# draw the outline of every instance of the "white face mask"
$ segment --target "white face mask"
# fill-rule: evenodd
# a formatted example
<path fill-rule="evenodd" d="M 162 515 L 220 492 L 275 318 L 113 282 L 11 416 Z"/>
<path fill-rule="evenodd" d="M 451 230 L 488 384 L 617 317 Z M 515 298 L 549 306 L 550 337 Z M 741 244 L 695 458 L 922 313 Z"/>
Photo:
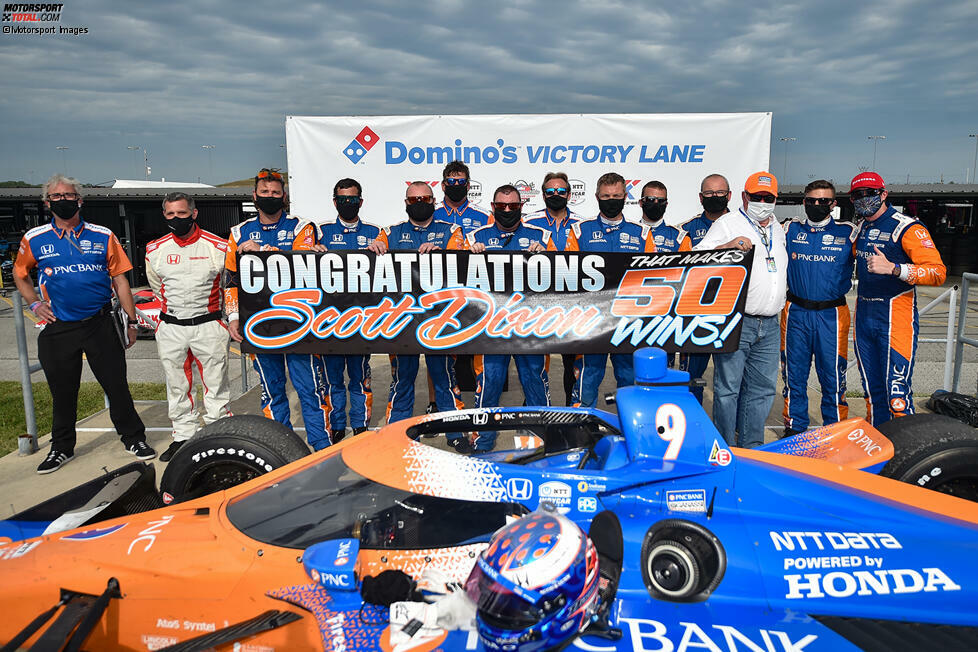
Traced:
<path fill-rule="evenodd" d="M 755 202 L 748 201 L 746 212 L 754 221 L 759 223 L 771 218 L 774 214 L 775 203 Z"/>

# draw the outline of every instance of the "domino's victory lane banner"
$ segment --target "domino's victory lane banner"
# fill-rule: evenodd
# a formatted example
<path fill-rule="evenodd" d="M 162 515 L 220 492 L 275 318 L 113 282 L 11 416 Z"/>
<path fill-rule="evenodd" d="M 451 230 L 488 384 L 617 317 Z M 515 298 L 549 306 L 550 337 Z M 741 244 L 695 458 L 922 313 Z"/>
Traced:
<path fill-rule="evenodd" d="M 626 179 L 626 217 L 639 219 L 641 188 L 649 180 L 661 180 L 669 189 L 669 204 L 665 217 L 669 224 L 681 223 L 702 212 L 698 197 L 700 183 L 707 174 L 720 173 L 729 179 L 735 203 L 746 178 L 756 171 L 769 169 L 771 113 L 706 114 L 443 115 L 413 116 L 322 117 L 288 116 L 285 124 L 292 213 L 321 223 L 337 219 L 330 197 L 334 183 L 345 176 L 355 178 L 363 187 L 362 219 L 381 227 L 406 219 L 403 200 L 408 182 L 419 180 L 431 183 L 437 201 L 442 201 L 441 178 L 445 164 L 461 159 L 471 170 L 469 201 L 488 209 L 494 189 L 507 183 L 517 187 L 525 201 L 524 214 L 543 208 L 541 184 L 547 171 L 567 172 L 571 185 L 570 209 L 587 218 L 598 214 L 595 181 L 605 172 L 616 171 Z"/>
<path fill-rule="evenodd" d="M 239 304 L 246 351 L 340 354 L 495 353 L 624 353 L 643 346 L 658 346 L 672 352 L 730 352 L 738 347 L 753 251 L 718 250 L 653 254 L 609 253 L 473 253 L 461 251 L 391 252 L 378 257 L 371 252 L 258 252 L 239 255 Z"/>

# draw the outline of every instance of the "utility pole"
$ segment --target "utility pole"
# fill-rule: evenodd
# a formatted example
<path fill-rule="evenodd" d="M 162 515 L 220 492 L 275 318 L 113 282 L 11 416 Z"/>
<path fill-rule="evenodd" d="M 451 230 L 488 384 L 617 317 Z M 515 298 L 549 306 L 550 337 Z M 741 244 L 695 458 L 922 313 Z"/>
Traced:
<path fill-rule="evenodd" d="M 975 183 L 976 166 L 978 166 L 978 134 L 969 134 L 970 138 L 976 138 L 976 146 L 974 164 L 973 162 L 971 177 L 971 183 Z"/>
<path fill-rule="evenodd" d="M 873 160 L 872 171 L 876 172 L 877 147 L 879 140 L 885 140 L 887 136 L 878 135 L 880 136 L 868 136 L 868 140 L 869 139 L 874 141 L 874 149 Z"/>
<path fill-rule="evenodd" d="M 63 172 L 65 176 L 67 176 L 66 159 L 66 151 L 70 148 L 67 146 L 56 146 L 56 149 L 61 151 L 63 159 Z"/>
<path fill-rule="evenodd" d="M 784 162 L 782 180 L 782 184 L 787 184 L 787 173 L 788 151 L 788 143 L 792 141 L 796 141 L 798 139 L 795 137 L 781 137 L 780 139 L 784 144 Z"/>
<path fill-rule="evenodd" d="M 212 151 L 216 146 L 212 144 L 208 145 L 202 145 L 201 148 L 207 150 L 209 163 L 209 181 L 213 184 L 213 176 L 212 155 Z"/>

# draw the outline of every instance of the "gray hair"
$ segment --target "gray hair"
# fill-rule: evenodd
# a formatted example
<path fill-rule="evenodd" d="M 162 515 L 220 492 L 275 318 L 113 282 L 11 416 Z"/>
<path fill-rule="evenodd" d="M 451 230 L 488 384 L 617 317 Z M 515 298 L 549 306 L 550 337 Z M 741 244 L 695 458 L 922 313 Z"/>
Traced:
<path fill-rule="evenodd" d="M 186 202 L 190 211 L 195 210 L 195 202 L 194 198 L 183 192 L 172 192 L 165 195 L 163 199 L 162 206 L 165 212 L 167 204 L 183 200 Z"/>
<path fill-rule="evenodd" d="M 81 199 L 82 195 L 82 187 L 80 183 L 77 179 L 59 174 L 56 173 L 46 181 L 42 188 L 42 198 L 47 201 L 49 197 L 49 189 L 55 186 L 62 184 L 72 185 L 74 191 Z"/>

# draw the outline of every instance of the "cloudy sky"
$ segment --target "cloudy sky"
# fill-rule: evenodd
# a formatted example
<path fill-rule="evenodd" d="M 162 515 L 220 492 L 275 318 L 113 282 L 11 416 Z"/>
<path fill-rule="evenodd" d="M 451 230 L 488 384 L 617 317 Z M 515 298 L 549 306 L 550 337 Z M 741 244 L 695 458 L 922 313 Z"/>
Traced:
<path fill-rule="evenodd" d="M 40 181 L 63 168 L 87 183 L 142 176 L 142 150 L 148 151 L 153 179 L 218 182 L 250 176 L 261 165 L 285 166 L 285 115 L 382 115 L 468 113 L 574 113 L 773 112 L 771 169 L 780 176 L 785 166 L 783 137 L 798 138 L 788 146 L 788 182 L 803 183 L 811 174 L 845 181 L 873 160 L 873 135 L 879 135 L 876 169 L 893 182 L 963 181 L 974 160 L 978 128 L 978 39 L 978 2 L 967 0 L 864 2 L 746 2 L 721 0 L 658 3 L 428 0 L 412 8 L 408 2 L 248 3 L 223 0 L 188 2 L 119 2 L 66 0 L 59 25 L 89 28 L 80 36 L 0 34 L 1 95 L 0 178 Z"/>

